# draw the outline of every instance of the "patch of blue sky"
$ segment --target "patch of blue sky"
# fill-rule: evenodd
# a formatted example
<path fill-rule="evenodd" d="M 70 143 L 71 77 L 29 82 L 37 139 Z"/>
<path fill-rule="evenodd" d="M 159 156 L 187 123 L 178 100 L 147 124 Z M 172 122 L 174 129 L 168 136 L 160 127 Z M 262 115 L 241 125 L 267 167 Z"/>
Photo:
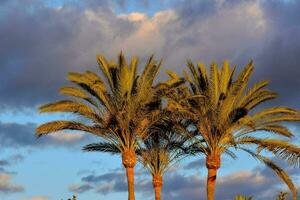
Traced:
<path fill-rule="evenodd" d="M 30 123 L 39 124 L 55 120 L 61 120 L 66 119 L 71 120 L 76 119 L 73 114 L 57 113 L 49 113 L 51 114 L 45 113 L 38 113 L 37 110 L 33 109 L 22 109 L 20 110 L 5 110 L 4 112 L 0 113 L 0 121 L 3 123 L 11 123 L 26 124 Z"/>
<path fill-rule="evenodd" d="M 109 3 L 114 6 L 112 8 L 116 14 L 124 14 L 128 13 L 137 12 L 144 13 L 150 16 L 154 15 L 157 12 L 168 9 L 172 6 L 172 1 L 170 0 L 154 0 L 150 1 L 144 0 L 139 1 L 131 0 L 115 0 L 111 1 L 105 1 Z M 76 5 L 77 6 L 82 6 L 87 5 L 83 2 L 85 1 L 75 0 L 45 0 L 44 2 L 45 6 L 52 8 L 59 8 L 65 6 L 71 5 L 72 6 Z M 99 1 L 99 4 L 93 3 L 92 5 L 102 6 L 102 5 L 104 1 Z"/>
<path fill-rule="evenodd" d="M 78 175 L 78 172 L 86 169 L 93 171 L 98 175 L 110 171 L 110 168 L 116 168 L 117 166 L 121 166 L 120 158 L 116 156 L 112 156 L 108 154 L 92 153 L 83 152 L 78 150 L 52 147 L 45 150 L 34 150 L 34 152 L 28 153 L 24 161 L 20 164 L 11 167 L 9 170 L 19 172 L 14 178 L 14 182 L 26 186 L 25 191 L 20 197 L 29 196 L 45 195 L 51 197 L 48 199 L 60 199 L 67 195 L 72 195 L 72 192 L 68 191 L 68 187 L 72 184 L 77 183 L 81 183 L 81 175 Z M 85 197 L 81 199 L 91 199 L 96 198 L 100 194 L 86 194 L 80 195 Z M 36 193 L 38 190 L 39 194 Z"/>
<path fill-rule="evenodd" d="M 169 0 L 160 0 L 146 1 L 142 1 L 128 0 L 127 2 L 126 0 L 126 5 L 117 7 L 116 8 L 115 12 L 118 14 L 124 14 L 128 13 L 137 12 L 144 13 L 150 16 L 152 16 L 156 13 L 160 11 L 170 9 L 168 8 L 172 7 L 172 2 Z"/>

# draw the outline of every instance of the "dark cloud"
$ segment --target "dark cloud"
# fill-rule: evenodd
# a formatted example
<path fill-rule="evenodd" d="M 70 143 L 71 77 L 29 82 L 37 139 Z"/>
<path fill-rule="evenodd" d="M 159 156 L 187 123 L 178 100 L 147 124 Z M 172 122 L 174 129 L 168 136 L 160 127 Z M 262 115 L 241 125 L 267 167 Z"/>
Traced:
<path fill-rule="evenodd" d="M 0 105 L 11 108 L 30 107 L 59 98 L 56 90 L 66 83 L 65 78 L 67 72 L 74 70 L 84 71 L 89 68 L 96 70 L 95 55 L 102 52 L 112 58 L 122 49 L 129 55 L 140 54 L 143 58 L 153 52 L 165 58 L 167 66 L 181 72 L 185 59 L 202 60 L 208 63 L 212 60 L 222 61 L 224 59 L 231 59 L 234 64 L 243 65 L 253 57 L 256 64 L 255 80 L 265 78 L 272 80 L 272 88 L 281 93 L 283 97 L 277 102 L 293 104 L 298 107 L 299 93 L 299 62 L 297 54 L 300 48 L 299 16 L 298 12 L 300 3 L 296 1 L 291 3 L 287 3 L 283 1 L 231 1 L 178 1 L 171 10 L 158 13 L 151 18 L 141 15 L 119 17 L 112 10 L 115 5 L 102 1 L 90 1 L 84 5 L 67 3 L 61 8 L 47 7 L 39 1 L 32 1 L 28 0 L 27 4 L 3 3 L 2 8 L 6 11 L 0 17 L 0 40 L 2 47 L 0 51 L 1 81 L 0 90 L 1 94 Z M 152 6 L 150 2 L 145 1 L 144 6 Z M 126 7 L 127 1 L 119 3 Z M 29 10 L 34 5 L 34 11 Z M 138 16 L 141 20 L 136 22 Z M 284 12 L 278 12 L 283 8 Z"/>
<path fill-rule="evenodd" d="M 199 159 L 192 161 L 186 164 L 186 165 L 182 168 L 186 170 L 197 169 L 195 170 L 202 169 L 204 166 L 205 168 L 205 159 Z"/>
<path fill-rule="evenodd" d="M 0 142 L 1 146 L 8 148 L 20 147 L 37 148 L 43 148 L 49 146 L 74 147 L 80 148 L 83 145 L 95 140 L 95 137 L 86 134 L 74 133 L 59 133 L 46 136 L 42 137 L 38 139 L 35 135 L 35 129 L 37 125 L 31 123 L 27 124 L 9 123 L 4 123 L 0 122 Z M 17 162 L 23 159 L 21 155 L 16 155 L 10 158 L 11 162 Z"/>
<path fill-rule="evenodd" d="M 103 34 L 99 32 L 92 34 L 79 36 L 80 32 L 84 34 L 92 27 L 92 23 L 85 16 L 84 9 L 70 6 L 57 9 L 46 7 L 30 0 L 28 4 L 16 4 L 6 7 L 6 13 L 1 17 L 0 24 L 1 28 L 0 35 L 1 50 L 0 51 L 0 64 L 2 72 L 0 76 L 1 83 L 0 88 L 1 93 L 0 104 L 4 106 L 21 107 L 31 107 L 41 102 L 46 102 L 57 97 L 57 89 L 65 83 L 65 77 L 67 72 L 73 70 L 78 70 L 80 67 L 85 66 L 84 70 L 88 67 L 95 66 L 95 55 L 100 52 L 94 49 L 87 49 L 92 41 L 101 40 Z M 97 7 L 97 12 L 104 16 L 108 16 L 113 15 L 108 8 Z M 82 46 L 78 37 L 85 37 L 86 44 Z M 93 52 L 88 59 L 84 58 L 89 50 Z M 35 6 L 34 10 L 30 13 L 31 6 Z M 86 27 L 81 27 L 83 22 Z M 88 42 L 86 37 L 90 38 Z"/>
<path fill-rule="evenodd" d="M 108 173 L 106 174 L 100 175 L 98 176 L 94 175 L 90 175 L 82 178 L 81 180 L 87 182 L 95 182 L 93 183 L 101 182 L 105 182 L 107 181 L 119 179 L 121 177 L 123 177 L 123 173 Z"/>
<path fill-rule="evenodd" d="M 96 192 L 104 194 L 107 194 L 112 191 L 119 192 L 123 192 L 127 191 L 127 186 L 125 174 L 122 172 L 111 172 L 113 173 L 108 173 L 100 175 L 96 175 L 94 174 L 86 176 L 81 179 L 84 184 L 89 183 L 89 184 L 93 184 L 96 189 Z"/>
<path fill-rule="evenodd" d="M 298 54 L 300 50 L 300 16 L 299 12 L 300 5 L 300 1 L 230 1 L 182 1 L 177 8 L 180 15 L 180 20 L 181 24 L 185 24 L 185 31 L 177 41 L 177 46 L 180 46 L 180 52 L 196 60 L 203 60 L 207 62 L 214 60 L 220 61 L 224 59 L 229 59 L 240 66 L 245 65 L 250 59 L 254 59 L 256 69 L 254 73 L 254 80 L 268 79 L 271 80 L 270 88 L 281 94 L 279 99 L 271 104 L 282 104 L 292 106 L 299 108 L 300 92 L 300 78 L 299 80 L 300 70 L 299 66 L 300 60 Z M 186 51 L 182 50 L 186 48 Z"/>
<path fill-rule="evenodd" d="M 300 16 L 299 12 L 300 6 L 300 1 L 289 1 L 289 3 L 282 1 L 269 1 L 262 4 L 265 14 L 268 18 L 269 34 L 264 44 L 261 48 L 261 52 L 257 57 L 257 64 L 259 67 L 257 74 L 260 78 L 266 78 L 272 81 L 271 88 L 277 91 L 281 94 L 280 102 L 289 105 L 300 108 L 299 104 L 300 96 L 300 81 L 299 77 L 300 73 L 300 68 L 299 66 L 300 60 L 298 52 L 300 51 Z"/>
<path fill-rule="evenodd" d="M 6 160 L 0 160 L 0 166 L 5 166 L 9 165 L 9 162 Z"/>

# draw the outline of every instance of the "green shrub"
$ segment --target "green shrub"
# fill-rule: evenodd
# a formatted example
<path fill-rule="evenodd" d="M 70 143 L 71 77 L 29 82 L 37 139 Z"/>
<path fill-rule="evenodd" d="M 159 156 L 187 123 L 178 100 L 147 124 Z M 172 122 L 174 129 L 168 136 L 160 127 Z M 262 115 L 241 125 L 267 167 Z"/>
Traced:
<path fill-rule="evenodd" d="M 241 195 L 236 195 L 235 200 L 252 200 L 252 196 L 248 197 Z"/>

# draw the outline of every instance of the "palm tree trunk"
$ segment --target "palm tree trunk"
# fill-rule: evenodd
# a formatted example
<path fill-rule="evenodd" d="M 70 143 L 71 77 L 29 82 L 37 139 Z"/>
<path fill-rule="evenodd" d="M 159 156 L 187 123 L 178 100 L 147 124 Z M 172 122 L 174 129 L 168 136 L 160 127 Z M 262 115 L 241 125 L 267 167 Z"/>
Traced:
<path fill-rule="evenodd" d="M 157 174 L 153 176 L 153 181 L 152 179 L 155 195 L 155 200 L 160 200 L 161 198 L 161 192 L 163 183 L 162 176 L 159 174 Z"/>
<path fill-rule="evenodd" d="M 154 187 L 155 193 L 155 200 L 161 200 L 161 191 L 162 187 Z"/>
<path fill-rule="evenodd" d="M 128 187 L 128 200 L 135 200 L 134 187 L 134 168 L 132 167 L 127 167 L 126 170 L 127 181 Z"/>
<path fill-rule="evenodd" d="M 221 163 L 220 154 L 216 153 L 212 153 L 206 157 L 206 166 L 208 170 L 207 181 L 207 200 L 214 200 L 215 188 L 217 175 L 217 171 L 220 167 Z"/>
<path fill-rule="evenodd" d="M 136 163 L 136 156 L 135 151 L 129 150 L 127 149 L 123 151 L 122 156 L 122 161 L 124 168 L 125 166 L 127 179 L 128 187 L 128 200 L 135 200 L 134 187 L 134 167 Z"/>
<path fill-rule="evenodd" d="M 214 200 L 215 186 L 217 174 L 217 169 L 208 169 L 207 184 L 207 200 Z"/>

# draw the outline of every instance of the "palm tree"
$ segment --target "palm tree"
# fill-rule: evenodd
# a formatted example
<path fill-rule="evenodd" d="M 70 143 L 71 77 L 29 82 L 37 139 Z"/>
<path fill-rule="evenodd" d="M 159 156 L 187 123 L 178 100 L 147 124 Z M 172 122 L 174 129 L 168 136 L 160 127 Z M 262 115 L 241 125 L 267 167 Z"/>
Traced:
<path fill-rule="evenodd" d="M 299 166 L 300 162 L 300 148 L 286 140 L 293 137 L 293 134 L 282 122 L 300 121 L 300 117 L 298 111 L 287 107 L 280 106 L 268 108 L 257 109 L 257 106 L 264 102 L 274 99 L 279 95 L 265 88 L 269 82 L 265 81 L 259 82 L 249 89 L 246 89 L 250 77 L 254 68 L 252 61 L 235 77 L 235 67 L 231 68 L 228 61 L 225 61 L 221 69 L 214 62 L 210 67 L 210 74 L 208 74 L 204 65 L 200 63 L 196 66 L 190 61 L 188 61 L 189 74 L 185 72 L 185 77 L 188 83 L 175 93 L 169 101 L 169 110 L 180 114 L 186 117 L 190 122 L 192 128 L 198 131 L 198 136 L 194 138 L 199 140 L 198 146 L 198 150 L 206 155 L 206 166 L 208 170 L 207 183 L 207 200 L 214 200 L 215 184 L 218 170 L 221 166 L 221 155 L 227 153 L 233 157 L 237 157 L 232 150 L 240 150 L 248 153 L 274 170 L 277 175 L 286 183 L 293 194 L 293 199 L 297 198 L 297 191 L 292 181 L 286 173 L 270 159 L 261 153 L 263 150 L 269 152 L 280 158 L 289 162 L 289 164 Z M 255 147 L 257 151 L 252 151 Z"/>
<path fill-rule="evenodd" d="M 161 96 L 172 88 L 184 81 L 178 77 L 170 76 L 171 78 L 167 81 L 154 85 L 154 81 L 160 69 L 161 62 L 157 63 L 151 56 L 147 62 L 141 74 L 137 74 L 138 66 L 138 58 L 132 57 L 130 64 L 128 64 L 122 52 L 118 58 L 118 64 L 113 61 L 108 61 L 101 55 L 97 57 L 99 67 L 105 80 L 96 73 L 89 71 L 82 73 L 71 72 L 68 76 L 69 80 L 78 87 L 61 87 L 60 93 L 74 97 L 70 100 L 64 100 L 44 105 L 39 108 L 40 112 L 62 112 L 73 113 L 85 119 L 83 122 L 79 121 L 61 120 L 49 122 L 39 126 L 36 130 L 37 137 L 58 131 L 67 130 L 73 130 L 86 132 L 100 137 L 110 144 L 118 148 L 122 156 L 122 163 L 126 170 L 128 186 L 128 200 L 134 200 L 134 167 L 136 163 L 136 150 L 138 141 L 147 138 L 147 129 L 159 114 L 159 110 L 161 105 Z"/>
<path fill-rule="evenodd" d="M 163 176 L 168 169 L 181 159 L 191 154 L 190 151 L 194 145 L 191 140 L 191 137 L 181 132 L 177 134 L 175 127 L 181 126 L 180 124 L 176 124 L 177 122 L 173 120 L 164 117 L 159 119 L 149 130 L 149 137 L 140 143 L 136 153 L 138 156 L 138 161 L 148 170 L 152 177 L 152 184 L 154 189 L 155 195 L 156 200 L 161 200 L 161 192 L 163 184 Z M 112 146 L 111 144 L 103 142 L 86 145 L 83 150 L 87 151 L 91 151 L 108 152 L 113 154 L 117 154 L 121 153 L 116 146 Z"/>

